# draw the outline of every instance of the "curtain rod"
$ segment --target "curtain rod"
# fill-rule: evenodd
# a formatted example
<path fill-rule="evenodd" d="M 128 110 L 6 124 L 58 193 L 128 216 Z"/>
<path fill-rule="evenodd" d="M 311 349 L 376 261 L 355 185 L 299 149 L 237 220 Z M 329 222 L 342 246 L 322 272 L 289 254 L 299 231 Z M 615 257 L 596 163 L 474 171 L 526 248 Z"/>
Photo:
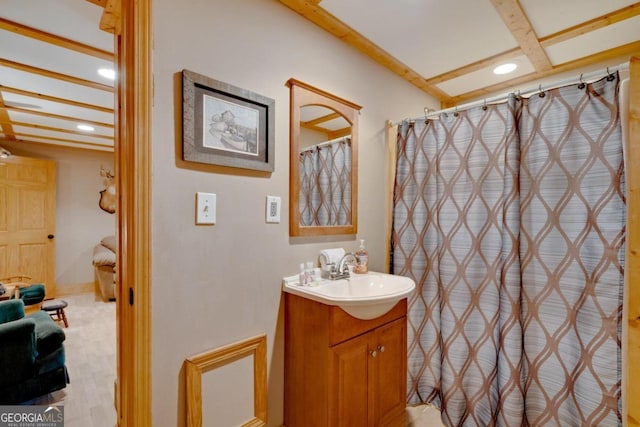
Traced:
<path fill-rule="evenodd" d="M 444 113 L 453 112 L 457 110 L 462 110 L 481 105 L 504 102 L 509 95 L 516 92 L 521 96 L 525 97 L 533 95 L 537 93 L 571 84 L 582 82 L 589 83 L 587 80 L 596 80 L 617 71 L 625 71 L 629 69 L 629 61 L 613 67 L 608 67 L 604 70 L 599 70 L 588 73 L 579 74 L 579 76 L 558 81 L 544 87 L 540 84 L 536 87 L 504 93 L 489 98 L 481 99 L 457 106 L 439 110 L 431 111 L 425 107 L 425 115 L 412 119 L 405 119 L 391 123 L 391 127 L 401 123 L 405 120 L 418 120 L 430 118 L 432 119 Z"/>
<path fill-rule="evenodd" d="M 312 145 L 302 148 L 298 151 L 301 153 L 308 150 L 315 148 L 324 146 L 332 144 L 338 142 L 349 139 L 350 135 L 346 136 L 343 136 L 326 141 Z"/>

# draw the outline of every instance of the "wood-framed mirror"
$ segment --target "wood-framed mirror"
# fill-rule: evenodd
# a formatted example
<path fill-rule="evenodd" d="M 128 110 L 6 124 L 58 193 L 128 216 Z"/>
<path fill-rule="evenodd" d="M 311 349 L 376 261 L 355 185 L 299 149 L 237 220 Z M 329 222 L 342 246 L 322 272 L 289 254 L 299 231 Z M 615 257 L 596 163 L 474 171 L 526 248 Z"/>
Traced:
<path fill-rule="evenodd" d="M 292 78 L 287 81 L 287 85 L 290 89 L 290 172 L 289 199 L 290 219 L 289 228 L 290 236 L 319 236 L 357 233 L 358 116 L 361 106 L 322 90 Z"/>

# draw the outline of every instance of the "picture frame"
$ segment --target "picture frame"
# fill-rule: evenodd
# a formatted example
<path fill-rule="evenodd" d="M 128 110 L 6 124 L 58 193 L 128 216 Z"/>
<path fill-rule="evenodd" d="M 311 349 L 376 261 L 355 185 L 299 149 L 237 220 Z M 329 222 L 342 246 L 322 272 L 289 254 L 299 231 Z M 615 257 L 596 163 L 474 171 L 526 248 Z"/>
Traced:
<path fill-rule="evenodd" d="M 193 162 L 270 172 L 275 170 L 275 100 L 188 70 L 182 70 L 183 128 L 183 160 Z"/>

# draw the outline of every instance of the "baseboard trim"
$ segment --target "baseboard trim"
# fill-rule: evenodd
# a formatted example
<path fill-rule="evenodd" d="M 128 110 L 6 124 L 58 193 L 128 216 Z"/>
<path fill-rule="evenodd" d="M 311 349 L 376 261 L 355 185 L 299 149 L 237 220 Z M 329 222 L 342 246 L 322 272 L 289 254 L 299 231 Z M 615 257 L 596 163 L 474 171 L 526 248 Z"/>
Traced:
<path fill-rule="evenodd" d="M 67 285 L 57 285 L 56 294 L 57 297 L 64 296 L 75 295 L 89 293 L 95 293 L 95 282 L 86 282 L 88 283 L 83 283 Z"/>

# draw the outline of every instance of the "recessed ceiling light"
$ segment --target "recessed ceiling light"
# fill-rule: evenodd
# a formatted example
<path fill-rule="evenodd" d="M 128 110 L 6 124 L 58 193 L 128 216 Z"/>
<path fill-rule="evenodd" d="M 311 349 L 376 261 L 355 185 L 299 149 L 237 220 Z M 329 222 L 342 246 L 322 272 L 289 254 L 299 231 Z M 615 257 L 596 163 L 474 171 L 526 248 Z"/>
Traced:
<path fill-rule="evenodd" d="M 95 129 L 95 128 L 89 125 L 83 124 L 79 124 L 81 125 L 77 125 L 77 129 L 85 131 L 94 131 Z"/>
<path fill-rule="evenodd" d="M 98 74 L 99 74 L 104 77 L 113 80 L 115 80 L 115 71 L 112 69 L 102 68 L 98 70 Z"/>
<path fill-rule="evenodd" d="M 505 63 L 494 68 L 493 73 L 498 75 L 507 74 L 514 71 L 517 67 L 517 64 L 513 63 Z"/>

